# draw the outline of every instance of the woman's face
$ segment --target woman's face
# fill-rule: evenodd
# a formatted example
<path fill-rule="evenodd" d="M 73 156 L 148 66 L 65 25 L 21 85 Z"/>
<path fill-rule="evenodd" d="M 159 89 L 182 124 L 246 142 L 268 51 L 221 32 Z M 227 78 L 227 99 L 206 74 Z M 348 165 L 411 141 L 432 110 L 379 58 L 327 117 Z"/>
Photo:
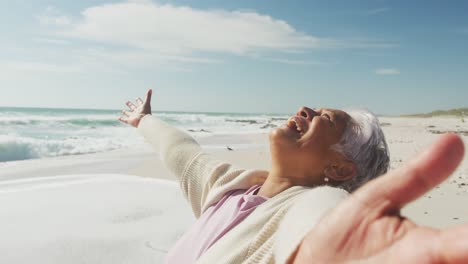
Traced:
<path fill-rule="evenodd" d="M 272 131 L 270 135 L 270 147 L 271 145 L 273 163 L 277 162 L 281 165 L 294 164 L 295 169 L 313 170 L 308 172 L 310 174 L 316 174 L 320 172 L 329 165 L 339 159 L 344 159 L 340 154 L 330 149 L 331 146 L 339 142 L 351 117 L 345 112 L 340 110 L 323 108 L 317 109 L 313 109 L 306 107 L 301 107 L 295 115 L 289 118 L 288 122 L 283 126 Z"/>

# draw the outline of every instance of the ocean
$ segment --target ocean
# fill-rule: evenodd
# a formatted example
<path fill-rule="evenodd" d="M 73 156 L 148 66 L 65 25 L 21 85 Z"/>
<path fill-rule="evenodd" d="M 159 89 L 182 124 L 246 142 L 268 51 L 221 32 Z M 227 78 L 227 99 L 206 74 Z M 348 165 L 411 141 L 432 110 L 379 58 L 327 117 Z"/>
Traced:
<path fill-rule="evenodd" d="M 65 109 L 32 108 L 0 107 L 0 162 L 21 160 L 70 155 L 75 155 L 109 151 L 124 148 L 133 147 L 145 144 L 143 139 L 134 128 L 122 123 L 117 120 L 120 115 L 120 110 Z M 223 134 L 237 134 L 266 132 L 284 123 L 289 116 L 274 114 L 254 114 L 220 113 L 174 112 L 155 112 L 154 115 L 171 124 L 195 136 L 200 137 Z"/>

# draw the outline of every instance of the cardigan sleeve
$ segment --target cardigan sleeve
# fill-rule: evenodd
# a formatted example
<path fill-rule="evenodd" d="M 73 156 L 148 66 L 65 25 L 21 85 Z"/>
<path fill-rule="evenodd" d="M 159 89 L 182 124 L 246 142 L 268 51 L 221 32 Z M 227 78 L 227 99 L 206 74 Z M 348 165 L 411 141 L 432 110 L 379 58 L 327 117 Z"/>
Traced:
<path fill-rule="evenodd" d="M 206 153 L 202 152 L 201 148 L 194 138 L 182 131 L 172 126 L 152 115 L 146 115 L 140 121 L 138 128 L 139 133 L 150 143 L 159 155 L 163 162 L 175 175 L 181 187 L 182 192 L 189 202 L 197 219 L 202 214 L 202 208 L 206 208 L 208 194 L 212 191 L 213 187 L 218 188 L 234 178 L 244 170 L 235 169 L 231 164 L 219 161 L 215 159 Z"/>
<path fill-rule="evenodd" d="M 348 197 L 349 193 L 342 189 L 325 186 L 324 186 L 311 189 L 298 197 L 286 214 L 279 226 L 277 233 L 276 241 L 274 247 L 274 251 L 275 263 L 286 263 L 296 250 L 306 235 L 321 219 L 328 211 L 336 206 L 342 201 Z"/>

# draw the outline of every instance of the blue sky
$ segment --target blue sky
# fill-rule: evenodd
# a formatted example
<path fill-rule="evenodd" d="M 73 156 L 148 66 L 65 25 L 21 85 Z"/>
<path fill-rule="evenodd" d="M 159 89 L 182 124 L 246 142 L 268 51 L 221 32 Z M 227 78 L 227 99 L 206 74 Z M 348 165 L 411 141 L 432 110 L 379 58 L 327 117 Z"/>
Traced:
<path fill-rule="evenodd" d="M 0 0 L 0 106 L 21 106 L 120 109 L 125 101 L 142 95 L 149 86 L 154 89 L 153 107 L 158 110 L 228 112 L 258 112 L 293 113 L 301 105 L 316 107 L 366 107 L 380 114 L 394 114 L 411 113 L 468 106 L 468 1 L 387 1 L 383 0 L 339 1 L 242 1 L 216 1 L 212 0 L 158 1 L 140 0 L 124 1 L 8 1 Z"/>

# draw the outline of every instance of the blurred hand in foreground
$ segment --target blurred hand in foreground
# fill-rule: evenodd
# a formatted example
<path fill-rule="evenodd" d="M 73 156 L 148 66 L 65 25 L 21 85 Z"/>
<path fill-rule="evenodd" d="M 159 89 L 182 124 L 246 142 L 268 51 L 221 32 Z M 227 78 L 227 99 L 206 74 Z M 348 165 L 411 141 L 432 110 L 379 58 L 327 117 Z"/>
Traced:
<path fill-rule="evenodd" d="M 148 114 L 151 114 L 151 101 L 152 91 L 153 90 L 149 89 L 146 94 L 144 102 L 140 97 L 136 98 L 136 105 L 131 102 L 132 101 L 127 101 L 126 104 L 130 110 L 131 111 L 125 110 L 122 111 L 123 116 L 119 117 L 118 120 L 122 122 L 130 125 L 137 128 L 142 117 Z"/>
<path fill-rule="evenodd" d="M 443 230 L 420 226 L 400 215 L 400 209 L 410 202 L 421 196 L 446 179 L 456 168 L 463 158 L 464 150 L 463 141 L 457 136 L 453 134 L 446 134 L 415 159 L 402 167 L 366 184 L 324 217 L 316 227 L 308 233 L 289 263 L 301 264 L 306 263 L 454 263 L 468 263 L 468 224 Z"/>

